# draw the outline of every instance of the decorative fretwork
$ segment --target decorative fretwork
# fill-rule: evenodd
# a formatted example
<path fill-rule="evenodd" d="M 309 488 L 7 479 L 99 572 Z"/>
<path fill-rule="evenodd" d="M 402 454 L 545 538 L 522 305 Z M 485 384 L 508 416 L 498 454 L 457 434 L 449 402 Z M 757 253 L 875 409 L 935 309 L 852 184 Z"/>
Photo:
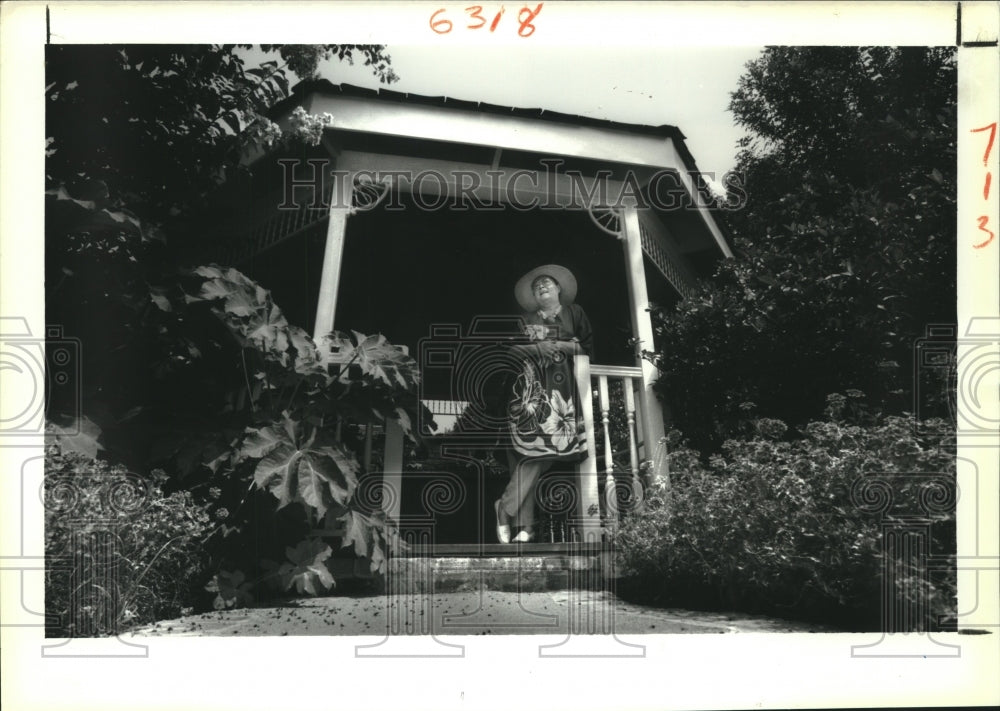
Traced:
<path fill-rule="evenodd" d="M 591 205 L 588 208 L 588 213 L 591 219 L 597 227 L 606 233 L 614 236 L 620 240 L 624 239 L 624 233 L 622 229 L 621 208 L 601 207 Z"/>
<path fill-rule="evenodd" d="M 323 199 L 319 200 L 297 196 L 293 204 L 283 207 L 284 196 L 277 194 L 273 195 L 270 201 L 272 205 L 263 216 L 255 220 L 249 229 L 224 256 L 224 261 L 230 264 L 238 264 L 325 221 L 328 217 L 330 201 L 334 187 L 331 183 Z"/>
<path fill-rule="evenodd" d="M 644 221 L 640 219 L 640 237 L 643 251 L 674 288 L 685 298 L 692 296 L 695 290 L 696 278 L 686 263 L 683 256 L 669 240 L 653 233 L 647 226 Z"/>
<path fill-rule="evenodd" d="M 392 180 L 386 176 L 381 182 L 375 182 L 366 178 L 357 178 L 354 182 L 354 189 L 352 195 L 352 207 L 349 214 L 371 210 L 378 206 L 389 192 Z"/>
<path fill-rule="evenodd" d="M 325 221 L 328 217 L 335 186 L 334 181 L 329 181 L 322 199 L 317 201 L 307 194 L 296 195 L 293 204 L 284 206 L 285 196 L 278 194 L 272 196 L 271 201 L 273 205 L 261 218 L 257 219 L 246 234 L 225 256 L 224 262 L 237 264 L 301 233 Z M 378 206 L 389 192 L 390 184 L 388 180 L 378 183 L 358 177 L 354 182 L 348 214 L 371 210 Z"/>

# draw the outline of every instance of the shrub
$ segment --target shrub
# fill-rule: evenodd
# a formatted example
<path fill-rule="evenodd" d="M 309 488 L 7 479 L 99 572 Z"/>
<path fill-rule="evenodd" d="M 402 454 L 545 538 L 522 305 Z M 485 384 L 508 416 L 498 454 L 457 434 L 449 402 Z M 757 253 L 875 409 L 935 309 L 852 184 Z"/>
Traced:
<path fill-rule="evenodd" d="M 211 526 L 209 513 L 186 492 L 165 494 L 161 487 L 167 476 L 160 470 L 147 477 L 138 477 L 123 468 L 73 452 L 63 452 L 58 444 L 47 446 L 45 464 L 45 533 L 46 555 L 45 597 L 48 636 L 98 636 L 115 633 L 128 626 L 178 615 L 184 607 L 194 605 L 204 583 L 203 541 Z"/>
<path fill-rule="evenodd" d="M 876 629 L 881 622 L 882 572 L 893 566 L 896 601 L 915 605 L 920 595 L 932 618 L 914 622 L 923 629 L 954 610 L 954 571 L 944 575 L 927 573 L 926 561 L 908 560 L 893 550 L 883 555 L 883 527 L 915 518 L 930 527 L 929 554 L 946 558 L 953 569 L 954 539 L 954 456 L 947 448 L 952 439 L 941 422 L 925 422 L 919 437 L 910 418 L 888 417 L 857 425 L 840 420 L 843 396 L 832 396 L 827 421 L 809 423 L 795 440 L 781 441 L 785 426 L 776 420 L 757 420 L 753 437 L 729 441 L 706 464 L 695 451 L 679 446 L 676 432 L 667 442 L 676 447 L 670 456 L 670 475 L 653 483 L 643 509 L 629 517 L 617 532 L 619 561 L 625 577 L 621 590 L 663 603 L 719 607 L 817 620 L 858 629 Z M 892 504 L 881 514 L 877 510 L 885 490 L 875 479 L 886 481 L 891 489 Z"/>

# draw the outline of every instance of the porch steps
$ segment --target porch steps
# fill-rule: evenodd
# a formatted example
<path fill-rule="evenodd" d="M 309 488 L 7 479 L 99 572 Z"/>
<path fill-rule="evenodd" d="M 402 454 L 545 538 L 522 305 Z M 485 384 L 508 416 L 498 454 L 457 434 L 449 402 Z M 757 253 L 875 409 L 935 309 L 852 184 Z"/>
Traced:
<path fill-rule="evenodd" d="M 512 592 L 519 591 L 530 592 L 573 589 L 600 590 L 608 588 L 613 574 L 613 551 L 606 545 L 598 543 L 517 543 L 513 544 L 463 544 L 412 546 L 402 555 L 389 559 L 387 586 L 390 592 L 400 594 L 489 590 Z"/>

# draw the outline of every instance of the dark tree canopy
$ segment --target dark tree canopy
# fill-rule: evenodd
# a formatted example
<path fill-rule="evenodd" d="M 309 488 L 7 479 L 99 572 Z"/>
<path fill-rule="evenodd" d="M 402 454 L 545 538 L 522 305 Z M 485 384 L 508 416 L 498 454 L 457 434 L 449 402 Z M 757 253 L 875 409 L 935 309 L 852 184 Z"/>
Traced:
<path fill-rule="evenodd" d="M 239 183 L 246 169 L 240 162 L 248 147 L 288 138 L 266 117 L 271 106 L 289 95 L 291 79 L 314 77 L 322 60 L 361 61 L 385 84 L 397 80 L 382 45 L 271 45 L 259 47 L 268 59 L 254 66 L 247 61 L 252 45 L 49 45 L 46 52 L 46 306 L 48 322 L 62 325 L 66 334 L 82 340 L 82 394 L 88 416 L 109 407 L 111 420 L 164 394 L 155 379 L 167 369 L 185 366 L 203 355 L 191 341 L 190 324 L 180 324 L 162 311 L 166 290 L 184 257 L 180 248 L 219 239 L 214 225 L 236 215 L 219 215 L 219 192 Z M 53 414 L 78 405 L 53 398 L 48 409 Z M 173 389 L 176 395 L 194 403 L 191 391 Z"/>
<path fill-rule="evenodd" d="M 770 48 L 749 64 L 729 105 L 738 124 L 748 129 L 738 160 L 748 198 L 744 208 L 727 215 L 737 257 L 721 264 L 712 282 L 672 312 L 658 314 L 658 328 L 666 346 L 658 356 L 663 372 L 659 387 L 680 428 L 700 446 L 709 450 L 741 429 L 750 415 L 777 417 L 795 425 L 821 415 L 827 393 L 858 390 L 882 411 L 895 413 L 912 410 L 913 347 L 928 325 L 955 322 L 955 220 L 956 72 L 954 51 L 949 48 L 819 48 Z"/>

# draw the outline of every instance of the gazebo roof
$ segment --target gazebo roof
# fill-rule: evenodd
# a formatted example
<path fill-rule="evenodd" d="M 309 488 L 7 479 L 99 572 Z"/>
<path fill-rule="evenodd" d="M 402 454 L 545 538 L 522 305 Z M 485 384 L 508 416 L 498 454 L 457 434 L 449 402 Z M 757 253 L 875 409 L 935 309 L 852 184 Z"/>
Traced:
<path fill-rule="evenodd" d="M 319 79 L 297 83 L 288 97 L 271 108 L 271 119 L 282 124 L 299 105 L 311 114 L 329 113 L 334 119 L 328 130 L 337 137 L 335 150 L 355 147 L 378 154 L 410 153 L 418 143 L 427 159 L 454 160 L 466 167 L 498 165 L 524 167 L 534 165 L 537 171 L 541 157 L 556 157 L 574 170 L 632 172 L 647 179 L 663 171 L 676 173 L 688 195 L 693 195 L 702 176 L 679 128 L 671 125 L 652 126 L 592 118 L 535 108 L 512 107 L 440 96 L 433 97 L 384 89 L 371 89 Z M 730 236 L 714 217 L 715 209 L 699 202 L 694 209 L 656 209 L 673 227 L 681 252 L 731 256 Z M 265 154 L 261 152 L 247 158 L 249 163 L 257 162 Z"/>
<path fill-rule="evenodd" d="M 280 116 L 290 108 L 301 104 L 306 96 L 313 93 L 330 94 L 399 103 L 411 106 L 420 105 L 436 106 L 475 111 L 482 114 L 523 118 L 626 132 L 633 134 L 671 139 L 686 168 L 691 171 L 698 171 L 695 160 L 685 143 L 685 136 L 678 127 L 666 124 L 657 126 L 629 123 L 570 114 L 539 108 L 525 108 L 458 99 L 445 96 L 429 96 L 380 88 L 371 89 L 349 84 L 335 84 L 324 78 L 300 82 L 293 87 L 291 95 L 271 108 L 273 115 Z"/>

